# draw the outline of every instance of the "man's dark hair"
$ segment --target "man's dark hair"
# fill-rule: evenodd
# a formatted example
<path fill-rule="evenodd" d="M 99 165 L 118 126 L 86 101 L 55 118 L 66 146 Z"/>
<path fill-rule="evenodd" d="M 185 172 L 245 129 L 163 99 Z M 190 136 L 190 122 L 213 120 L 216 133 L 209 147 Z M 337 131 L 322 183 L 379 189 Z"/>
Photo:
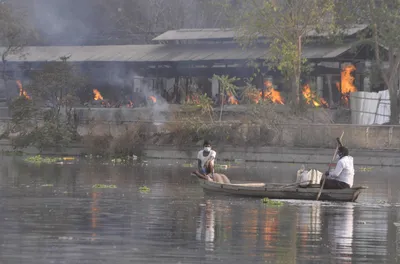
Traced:
<path fill-rule="evenodd" d="M 338 149 L 339 154 L 340 153 L 339 155 L 342 157 L 347 156 L 349 155 L 349 151 L 346 147 L 342 146 L 341 145 Z"/>
<path fill-rule="evenodd" d="M 203 146 L 203 147 L 207 145 L 210 145 L 211 147 L 211 142 L 207 140 L 205 140 Z"/>

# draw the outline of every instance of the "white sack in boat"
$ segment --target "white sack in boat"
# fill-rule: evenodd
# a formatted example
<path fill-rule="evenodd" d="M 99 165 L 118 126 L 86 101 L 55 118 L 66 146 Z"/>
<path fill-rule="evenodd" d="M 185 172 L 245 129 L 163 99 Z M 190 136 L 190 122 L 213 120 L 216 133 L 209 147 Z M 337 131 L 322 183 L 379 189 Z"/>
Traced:
<path fill-rule="evenodd" d="M 323 173 L 315 169 L 312 169 L 308 171 L 303 169 L 301 169 L 297 171 L 297 176 L 296 183 L 298 183 L 300 187 L 305 187 L 311 184 L 319 184 L 322 177 Z"/>

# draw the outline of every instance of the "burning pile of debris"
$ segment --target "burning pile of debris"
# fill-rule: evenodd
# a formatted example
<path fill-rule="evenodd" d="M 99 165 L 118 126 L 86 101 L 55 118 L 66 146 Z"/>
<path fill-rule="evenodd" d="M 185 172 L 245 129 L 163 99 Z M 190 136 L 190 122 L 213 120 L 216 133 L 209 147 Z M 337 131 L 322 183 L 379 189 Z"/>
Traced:
<path fill-rule="evenodd" d="M 22 84 L 20 80 L 16 80 L 16 83 L 19 89 L 19 96 L 22 96 L 26 98 L 27 99 L 31 99 L 31 98 L 23 88 Z"/>
<path fill-rule="evenodd" d="M 348 105 L 349 101 L 350 93 L 358 91 L 354 84 L 354 82 L 355 78 L 351 75 L 352 72 L 356 70 L 356 68 L 354 65 L 350 64 L 350 65 L 345 66 L 341 73 L 341 81 L 336 83 L 337 88 L 341 95 L 341 100 L 344 105 Z"/>
<path fill-rule="evenodd" d="M 105 99 L 104 98 L 101 94 L 98 89 L 93 89 L 93 100 L 86 104 L 85 105 L 95 106 L 99 107 L 108 108 L 131 108 L 147 106 L 155 105 L 157 102 L 157 100 L 155 96 L 150 96 L 146 97 L 143 93 L 140 93 L 136 92 L 132 94 L 131 98 L 125 98 L 117 101 L 113 101 Z"/>

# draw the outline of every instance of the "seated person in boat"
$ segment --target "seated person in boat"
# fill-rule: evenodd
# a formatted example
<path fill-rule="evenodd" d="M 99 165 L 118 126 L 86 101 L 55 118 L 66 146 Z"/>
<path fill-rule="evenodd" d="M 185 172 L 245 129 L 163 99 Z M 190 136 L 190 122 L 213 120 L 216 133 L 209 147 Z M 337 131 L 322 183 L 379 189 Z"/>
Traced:
<path fill-rule="evenodd" d="M 216 153 L 213 149 L 212 151 L 211 145 L 209 141 L 204 141 L 203 148 L 204 149 L 199 151 L 197 156 L 198 162 L 198 171 L 204 175 L 211 173 L 215 172 L 213 171 L 209 171 L 207 174 L 207 167 L 209 170 L 211 162 L 215 162 L 214 161 L 216 157 Z"/>
<path fill-rule="evenodd" d="M 203 150 L 200 150 L 197 157 L 198 161 L 198 171 L 194 172 L 197 176 L 203 179 L 220 183 L 230 183 L 230 182 L 227 176 L 223 174 L 215 173 L 214 172 L 214 163 L 216 155 L 215 151 L 211 149 L 211 145 L 209 141 L 205 141 L 203 145 Z"/>
<path fill-rule="evenodd" d="M 354 171 L 353 157 L 349 155 L 349 150 L 345 147 L 341 146 L 338 150 L 338 154 L 337 159 L 339 159 L 336 166 L 334 170 L 330 172 L 329 171 L 325 173 L 326 181 L 325 179 L 324 189 L 344 189 L 353 187 L 354 176 L 355 172 Z M 322 178 L 321 183 L 322 185 L 323 180 Z"/>

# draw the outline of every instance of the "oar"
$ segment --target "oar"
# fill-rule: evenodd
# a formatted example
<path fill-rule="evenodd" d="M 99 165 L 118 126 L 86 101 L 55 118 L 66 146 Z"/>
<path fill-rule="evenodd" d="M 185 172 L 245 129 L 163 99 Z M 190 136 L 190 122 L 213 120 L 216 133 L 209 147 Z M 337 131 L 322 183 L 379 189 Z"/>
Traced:
<path fill-rule="evenodd" d="M 342 138 L 344 134 L 344 131 L 343 131 L 340 137 L 341 138 L 337 138 L 337 143 L 338 143 L 331 162 L 329 165 L 332 163 L 333 163 L 334 160 L 337 154 L 339 146 L 343 145 L 341 143 Z M 325 182 L 327 177 L 325 176 L 322 183 L 318 194 L 316 200 L 318 201 L 322 192 Z M 329 170 L 329 166 L 328 167 L 328 172 Z"/>

